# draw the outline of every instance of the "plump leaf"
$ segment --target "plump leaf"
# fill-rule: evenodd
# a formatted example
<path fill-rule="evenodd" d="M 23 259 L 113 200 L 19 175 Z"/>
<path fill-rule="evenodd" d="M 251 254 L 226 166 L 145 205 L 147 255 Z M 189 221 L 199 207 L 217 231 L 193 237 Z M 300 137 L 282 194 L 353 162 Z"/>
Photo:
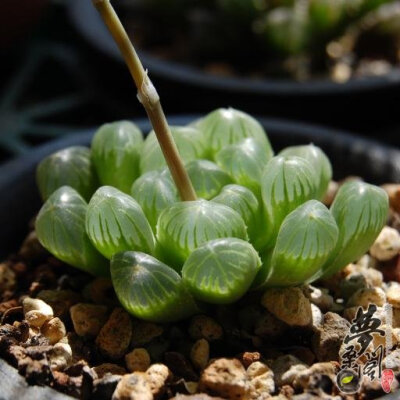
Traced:
<path fill-rule="evenodd" d="M 198 201 L 183 202 L 177 203 L 165 209 L 160 215 L 157 226 L 157 239 L 159 247 L 159 254 L 167 263 L 178 270 L 180 270 L 183 264 L 191 253 L 198 247 L 209 240 L 227 237 L 235 237 L 247 240 L 247 235 L 245 223 L 238 213 L 228 206 L 204 200 L 196 200 Z"/>
<path fill-rule="evenodd" d="M 311 200 L 297 208 L 286 217 L 282 223 L 272 255 L 270 267 L 266 265 L 264 267 L 271 268 L 271 272 L 266 282 L 266 286 L 275 286 L 282 287 L 300 285 L 310 281 L 310 280 L 321 268 L 330 256 L 337 243 L 339 231 L 334 218 L 326 207 L 321 203 L 315 200 Z"/>
<path fill-rule="evenodd" d="M 52 193 L 62 186 L 69 186 L 76 190 L 87 202 L 98 186 L 98 180 L 93 166 L 91 160 L 91 153 L 88 148 L 81 146 L 73 146 L 62 150 L 48 156 L 41 161 L 37 167 L 36 174 L 37 183 L 41 196 L 44 201 L 48 199 Z"/>
<path fill-rule="evenodd" d="M 143 175 L 135 181 L 132 187 L 131 192 L 132 197 L 137 200 L 146 216 L 154 232 L 156 227 L 157 221 L 160 214 L 165 208 L 173 204 L 179 200 L 178 192 L 168 170 L 166 169 L 160 171 L 153 171 Z"/>
<path fill-rule="evenodd" d="M 77 191 L 67 186 L 63 186 L 54 192 L 42 207 L 36 219 L 36 230 L 39 241 L 49 252 L 59 259 L 71 265 L 81 269 L 94 275 L 109 276 L 109 265 L 107 260 L 102 257 L 92 245 L 85 231 L 85 218 L 87 210 L 87 204 Z"/>
<path fill-rule="evenodd" d="M 228 206 L 237 211 L 244 221 L 246 225 L 249 237 L 251 242 L 256 249 L 262 248 L 265 244 L 265 236 L 262 228 L 263 224 L 261 210 L 259 202 L 252 191 L 243 186 L 232 184 L 224 187 L 218 196 L 212 199 L 212 201 Z"/>
<path fill-rule="evenodd" d="M 210 241 L 204 244 L 193 251 L 185 263 L 182 270 L 182 275 L 183 281 L 195 298 L 201 301 L 219 304 L 224 304 L 231 303 L 237 300 L 245 294 L 250 286 L 260 266 L 261 262 L 259 257 L 256 251 L 251 244 L 243 240 L 235 238 L 224 238 Z"/>
<path fill-rule="evenodd" d="M 101 184 L 113 186 L 126 193 L 129 193 L 133 182 L 140 175 L 139 168 L 139 162 L 143 144 L 143 137 L 142 133 L 136 125 L 128 121 L 116 121 L 118 122 L 109 123 L 102 125 L 97 131 L 93 138 L 91 146 L 92 150 L 92 159 L 98 174 Z"/>
<path fill-rule="evenodd" d="M 330 258 L 325 265 L 322 271 L 323 276 L 328 276 L 333 274 L 338 271 L 349 263 L 354 261 L 361 257 L 368 250 L 375 240 L 386 223 L 389 207 L 387 194 L 384 190 L 376 186 L 362 182 L 357 182 L 354 181 L 345 183 L 339 190 L 331 207 L 331 212 L 339 228 L 339 239 L 337 245 Z"/>
<path fill-rule="evenodd" d="M 151 254 L 154 252 L 154 236 L 148 221 L 139 204 L 133 198 L 119 190 L 109 186 L 104 186 L 97 190 L 89 203 L 86 218 L 86 230 L 92 243 L 101 254 L 110 259 L 115 254 L 119 252 L 128 250 L 141 251 Z"/>
<path fill-rule="evenodd" d="M 308 160 L 311 164 L 318 177 L 317 191 L 316 198 L 321 199 L 323 198 L 327 190 L 329 183 L 332 178 L 332 167 L 330 162 L 328 158 L 324 152 L 318 147 L 312 144 L 306 145 L 289 147 L 281 151 L 279 155 L 284 156 L 297 156 Z"/>
<path fill-rule="evenodd" d="M 186 165 L 186 169 L 198 197 L 208 200 L 217 195 L 225 185 L 232 183 L 231 177 L 214 163 L 207 160 L 194 160 Z"/>
<path fill-rule="evenodd" d="M 235 144 L 246 138 L 253 138 L 258 140 L 265 148 L 267 152 L 272 152 L 270 143 L 263 128 L 256 119 L 245 113 L 231 108 L 227 109 L 217 109 L 206 116 L 201 120 L 196 122 L 196 126 L 204 133 L 206 141 L 211 157 L 213 157 L 222 149 L 231 144 Z"/>
<path fill-rule="evenodd" d="M 271 147 L 265 147 L 257 140 L 253 138 L 247 138 L 238 143 L 227 146 L 217 153 L 215 159 L 217 164 L 232 177 L 235 182 L 252 190 L 256 195 L 260 195 L 260 186 L 263 169 L 273 155 Z"/>
<path fill-rule="evenodd" d="M 285 55 L 295 55 L 299 54 L 305 50 L 309 44 L 310 40 L 310 36 L 307 18 L 302 18 L 296 10 L 292 7 L 277 7 L 266 14 L 266 16 L 259 28 L 264 34 L 268 45 L 269 46 L 278 53 Z"/>
<path fill-rule="evenodd" d="M 274 245 L 278 232 L 282 222 L 286 216 L 300 205 L 316 196 L 316 187 L 318 179 L 310 163 L 303 158 L 292 156 L 285 157 L 281 156 L 272 158 L 265 168 L 262 179 L 262 197 L 266 221 L 266 228 L 269 248 Z"/>
<path fill-rule="evenodd" d="M 195 303 L 183 284 L 182 280 L 178 273 L 155 258 L 145 253 L 128 251 L 114 255 L 111 260 L 111 274 L 113 285 L 119 300 L 125 309 L 134 316 L 138 318 L 155 322 L 169 322 L 185 318 L 196 312 L 197 308 Z"/>
<path fill-rule="evenodd" d="M 186 163 L 196 159 L 207 158 L 204 135 L 201 131 L 193 127 L 183 127 L 175 126 L 170 128 L 175 142 L 182 160 Z M 152 131 L 146 138 L 140 163 L 141 174 L 151 171 L 161 169 L 166 167 L 166 162 L 154 131 Z"/>

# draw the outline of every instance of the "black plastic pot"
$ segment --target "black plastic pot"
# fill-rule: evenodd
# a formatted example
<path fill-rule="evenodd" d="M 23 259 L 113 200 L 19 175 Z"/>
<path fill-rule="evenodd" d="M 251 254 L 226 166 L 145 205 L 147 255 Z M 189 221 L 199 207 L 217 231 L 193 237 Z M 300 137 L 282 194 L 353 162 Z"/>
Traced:
<path fill-rule="evenodd" d="M 352 79 L 342 85 L 328 80 L 314 80 L 302 83 L 291 80 L 262 79 L 256 80 L 239 77 L 235 78 L 215 76 L 187 65 L 159 59 L 148 53 L 139 49 L 140 56 L 151 77 L 155 80 L 163 101 L 170 113 L 180 113 L 207 112 L 222 105 L 234 107 L 252 113 L 313 122 L 374 136 L 379 131 L 379 140 L 385 140 L 390 143 L 400 145 L 400 140 L 391 134 L 400 124 L 397 107 L 400 96 L 400 69 L 395 69 L 385 76 Z M 115 82 L 124 78 L 117 95 L 126 99 L 131 93 L 131 87 L 128 83 L 129 75 L 122 72 L 125 68 L 121 56 L 106 27 L 92 4 L 92 0 L 70 0 L 68 9 L 71 21 L 79 33 L 90 45 L 108 58 L 117 62 L 105 64 L 105 58 L 97 65 L 96 73 L 109 77 L 112 73 Z"/>
<path fill-rule="evenodd" d="M 290 122 L 273 119 L 259 118 L 270 138 L 275 152 L 289 145 L 313 143 L 321 147 L 328 155 L 333 164 L 335 180 L 351 175 L 361 176 L 370 182 L 379 184 L 387 182 L 400 182 L 400 151 L 360 137 L 344 132 L 306 124 Z M 39 147 L 27 154 L 8 163 L 0 168 L 0 256 L 3 257 L 17 248 L 27 231 L 28 221 L 33 217 L 40 207 L 40 201 L 35 182 L 35 168 L 38 162 L 45 156 L 59 149 L 73 145 L 89 145 L 95 129 L 89 129 Z M 66 399 L 65 395 L 61 395 L 46 387 L 39 393 L 37 388 L 32 388 L 27 386 L 24 379 L 18 376 L 17 371 L 0 361 L 0 399 L 8 400 L 17 399 L 34 399 L 38 398 L 59 400 Z M 200 116 L 192 116 L 169 117 L 169 122 L 174 125 L 180 125 L 187 124 Z M 137 123 L 144 132 L 151 130 L 147 120 L 138 120 Z M 384 400 L 394 400 L 399 398 L 400 393 L 385 396 Z M 12 384 L 6 384 L 1 382 L 12 382 Z"/>
<path fill-rule="evenodd" d="M 145 66 L 154 74 L 179 82 L 188 83 L 197 86 L 213 89 L 250 94 L 279 95 L 301 95 L 342 94 L 368 91 L 390 87 L 396 84 L 400 85 L 400 70 L 395 70 L 383 76 L 352 79 L 343 84 L 337 83 L 327 79 L 321 80 L 313 80 L 309 82 L 297 82 L 293 80 L 262 79 L 258 80 L 246 78 L 223 77 L 212 75 L 192 66 L 156 58 L 148 52 L 141 51 L 140 55 Z M 71 18 L 76 27 L 89 42 L 103 52 L 116 59 L 122 61 L 120 53 L 116 45 L 100 17 L 92 4 L 91 0 L 72 0 L 70 10 Z"/>

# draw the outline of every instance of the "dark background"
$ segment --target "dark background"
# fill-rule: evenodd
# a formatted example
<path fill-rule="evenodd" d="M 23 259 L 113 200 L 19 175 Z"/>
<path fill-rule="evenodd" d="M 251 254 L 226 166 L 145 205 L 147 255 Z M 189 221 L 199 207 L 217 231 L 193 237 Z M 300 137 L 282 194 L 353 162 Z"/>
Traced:
<path fill-rule="evenodd" d="M 33 146 L 61 135 L 72 133 L 78 129 L 95 126 L 108 121 L 125 118 L 145 117 L 144 111 L 137 100 L 133 83 L 126 69 L 123 65 L 93 49 L 80 35 L 69 20 L 66 6 L 68 2 L 50 2 L 46 0 L 2 0 L 0 7 L 1 78 L 0 83 L 0 163 L 17 154 L 26 152 Z M 346 130 L 400 147 L 400 86 L 375 91 L 369 94 L 310 96 L 275 96 L 245 95 L 218 90 L 212 91 L 151 76 L 158 90 L 167 115 L 189 113 L 205 113 L 217 107 L 232 106 L 254 114 L 312 122 Z"/>

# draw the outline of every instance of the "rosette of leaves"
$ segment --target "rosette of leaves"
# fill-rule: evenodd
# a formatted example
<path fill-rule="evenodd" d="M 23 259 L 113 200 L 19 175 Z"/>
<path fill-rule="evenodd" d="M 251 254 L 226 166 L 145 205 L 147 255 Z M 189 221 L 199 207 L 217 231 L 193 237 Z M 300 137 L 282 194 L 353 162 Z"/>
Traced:
<path fill-rule="evenodd" d="M 201 308 L 203 303 L 225 304 L 237 301 L 250 290 L 259 290 L 265 287 L 280 287 L 301 285 L 336 272 L 365 253 L 385 224 L 388 210 L 388 197 L 381 188 L 362 182 L 349 182 L 341 187 L 330 210 L 321 202 L 332 176 L 332 168 L 326 155 L 318 147 L 311 145 L 289 147 L 274 157 L 269 141 L 264 130 L 254 118 L 233 109 L 218 109 L 187 127 L 174 128 L 177 145 L 186 156 L 186 169 L 199 199 L 191 201 L 180 201 L 174 182 L 162 159 L 162 153 L 153 133 L 143 143 L 132 126 L 119 123 L 100 128 L 90 150 L 86 148 L 84 168 L 76 170 L 76 161 L 68 149 L 61 168 L 54 168 L 54 178 L 51 169 L 38 166 L 38 182 L 45 182 L 47 200 L 37 218 L 36 227 L 40 242 L 55 256 L 66 262 L 96 275 L 107 274 L 110 268 L 115 290 L 122 305 L 136 317 L 154 321 L 170 321 L 187 317 Z M 121 176 L 126 176 L 126 185 L 138 171 L 138 165 L 143 172 L 135 178 L 128 195 L 121 187 Z M 103 175 L 106 163 L 111 169 L 107 174 L 107 186 L 99 187 L 94 177 Z M 120 153 L 121 144 L 126 140 L 127 154 Z M 82 197 L 94 192 L 88 204 Z M 118 135 L 119 128 L 131 132 Z M 106 258 L 111 260 L 109 268 Z"/>

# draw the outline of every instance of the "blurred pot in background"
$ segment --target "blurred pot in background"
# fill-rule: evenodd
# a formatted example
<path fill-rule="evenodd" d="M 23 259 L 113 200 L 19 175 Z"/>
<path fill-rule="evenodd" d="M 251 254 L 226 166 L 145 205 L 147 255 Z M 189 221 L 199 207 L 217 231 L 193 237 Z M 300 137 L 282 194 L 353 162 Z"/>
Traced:
<path fill-rule="evenodd" d="M 10 48 L 16 41 L 20 40 L 27 36 L 35 25 L 40 19 L 47 4 L 49 0 L 1 0 L 0 7 L 0 49 Z"/>

